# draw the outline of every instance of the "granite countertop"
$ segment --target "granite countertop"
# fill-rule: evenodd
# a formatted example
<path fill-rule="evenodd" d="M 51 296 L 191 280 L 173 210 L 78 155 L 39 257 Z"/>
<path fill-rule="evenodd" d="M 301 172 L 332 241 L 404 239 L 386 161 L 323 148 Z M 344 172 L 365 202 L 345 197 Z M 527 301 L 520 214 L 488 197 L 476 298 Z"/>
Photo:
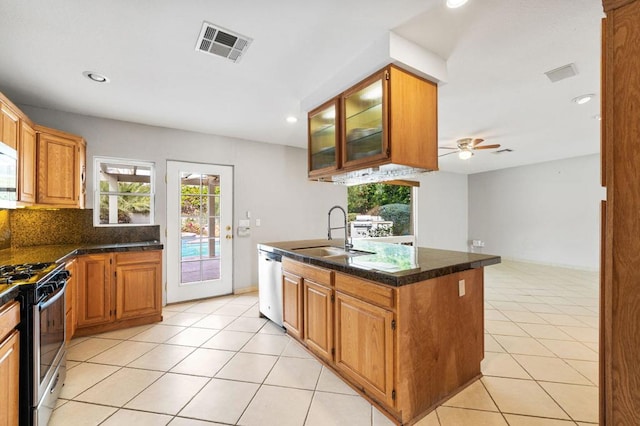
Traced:
<path fill-rule="evenodd" d="M 500 263 L 502 258 L 494 255 L 443 250 L 386 243 L 363 239 L 353 239 L 354 249 L 372 253 L 344 258 L 326 258 L 301 254 L 293 250 L 301 248 L 329 246 L 342 247 L 343 240 L 333 240 L 306 240 L 262 243 L 257 245 L 259 249 L 275 253 L 302 262 L 334 270 L 384 284 L 395 286 L 400 286 L 472 269 Z"/>
<path fill-rule="evenodd" d="M 158 241 L 147 241 L 143 242 L 106 244 L 80 244 L 52 245 L 12 248 L 0 250 L 0 265 L 13 265 L 15 264 L 49 262 L 58 263 L 64 262 L 77 255 L 100 253 L 154 250 L 163 250 L 163 244 Z M 0 284 L 0 305 L 14 299 L 17 295 L 18 288 L 19 284 Z"/>

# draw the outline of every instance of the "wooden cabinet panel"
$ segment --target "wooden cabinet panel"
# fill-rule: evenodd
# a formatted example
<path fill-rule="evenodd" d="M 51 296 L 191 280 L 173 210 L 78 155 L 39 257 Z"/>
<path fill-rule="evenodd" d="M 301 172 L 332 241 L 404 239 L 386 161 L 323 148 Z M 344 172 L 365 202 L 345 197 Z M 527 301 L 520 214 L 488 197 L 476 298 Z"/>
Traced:
<path fill-rule="evenodd" d="M 116 320 L 142 316 L 161 312 L 161 264 L 156 262 L 149 263 L 135 263 L 116 267 Z"/>
<path fill-rule="evenodd" d="M 298 339 L 303 339 L 303 320 L 302 316 L 303 298 L 303 278 L 283 271 L 282 286 L 283 284 L 283 325 L 286 329 L 288 333 Z"/>
<path fill-rule="evenodd" d="M 333 278 L 334 272 L 326 269 L 303 263 L 291 260 L 292 259 L 282 258 L 283 270 L 287 271 L 298 276 L 310 279 L 319 284 L 331 287 L 333 284 Z"/>
<path fill-rule="evenodd" d="M 19 324 L 20 320 L 20 303 L 16 301 L 7 303 L 0 307 L 0 340 L 1 340 L 12 331 Z"/>
<path fill-rule="evenodd" d="M 76 301 L 77 311 L 77 324 L 78 328 L 97 325 L 107 323 L 111 321 L 112 288 L 111 283 L 111 255 L 107 254 L 97 254 L 93 255 L 85 255 L 78 257 L 77 262 L 78 279 L 77 282 L 77 297 Z"/>
<path fill-rule="evenodd" d="M 335 291 L 335 362 L 336 368 L 362 385 L 364 392 L 377 400 L 390 406 L 394 406 L 393 393 L 394 380 L 393 327 L 394 316 L 393 312 L 380 308 L 337 291 Z"/>
<path fill-rule="evenodd" d="M 36 133 L 30 124 L 23 120 L 20 124 L 21 127 L 18 151 L 18 201 L 31 204 L 36 202 Z"/>
<path fill-rule="evenodd" d="M 600 390 L 600 407 L 604 415 L 601 422 L 607 425 L 625 425 L 637 424 L 640 411 L 640 371 L 637 366 L 640 362 L 640 293 L 640 270 L 637 266 L 637 254 L 640 250 L 638 212 L 640 208 L 640 173 L 637 165 L 640 164 L 638 107 L 640 103 L 640 0 L 604 0 L 603 5 L 606 12 L 605 34 L 603 58 L 604 66 L 604 125 L 605 181 L 607 188 L 605 235 L 601 254 L 604 258 L 603 292 L 604 300 L 601 305 L 604 337 L 601 341 L 601 353 L 604 357 Z"/>
<path fill-rule="evenodd" d="M 81 158 L 84 153 L 84 141 L 81 137 L 36 125 L 37 135 L 37 203 L 70 207 L 80 207 L 85 204 L 81 197 L 81 172 L 85 159 Z"/>
<path fill-rule="evenodd" d="M 66 298 L 66 324 L 67 322 L 66 331 L 66 340 L 70 341 L 75 333 L 77 322 L 76 316 L 77 312 L 76 302 L 77 298 L 77 284 L 78 280 L 77 275 L 77 260 L 73 259 L 64 266 L 69 271 L 70 275 L 67 281 Z"/>
<path fill-rule="evenodd" d="M 335 284 L 336 290 L 355 296 L 359 299 L 373 303 L 382 307 L 393 308 L 394 304 L 394 289 L 383 285 L 371 282 L 346 274 L 336 273 Z"/>
<path fill-rule="evenodd" d="M 332 289 L 318 284 L 306 278 L 304 280 L 304 334 L 307 347 L 315 352 L 324 359 L 331 361 L 333 358 L 332 354 L 333 344 L 333 294 Z"/>
<path fill-rule="evenodd" d="M 19 352 L 19 333 L 17 330 L 12 332 L 4 341 L 0 340 L 0 425 L 17 426 L 19 422 L 19 365 L 20 361 Z"/>
<path fill-rule="evenodd" d="M 17 149 L 19 134 L 19 115 L 9 106 L 0 100 L 0 141 L 14 149 Z"/>

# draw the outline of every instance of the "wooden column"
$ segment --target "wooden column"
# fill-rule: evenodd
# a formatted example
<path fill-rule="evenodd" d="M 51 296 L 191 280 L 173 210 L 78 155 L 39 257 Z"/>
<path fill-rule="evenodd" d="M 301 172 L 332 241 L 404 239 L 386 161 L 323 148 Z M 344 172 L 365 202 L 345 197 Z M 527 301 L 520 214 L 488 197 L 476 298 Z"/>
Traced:
<path fill-rule="evenodd" d="M 600 423 L 604 425 L 637 425 L 640 417 L 640 0 L 603 0 L 603 6 L 607 16 L 603 28 L 603 99 L 602 124 L 604 128 L 602 148 L 603 162 L 603 182 L 607 188 L 607 198 L 603 213 L 602 265 L 601 338 Z"/>

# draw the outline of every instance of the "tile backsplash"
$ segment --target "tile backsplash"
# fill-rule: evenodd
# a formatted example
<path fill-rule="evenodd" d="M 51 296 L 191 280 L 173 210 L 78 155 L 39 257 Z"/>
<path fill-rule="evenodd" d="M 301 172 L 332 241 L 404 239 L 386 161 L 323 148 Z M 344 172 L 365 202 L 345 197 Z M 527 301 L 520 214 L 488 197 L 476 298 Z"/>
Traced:
<path fill-rule="evenodd" d="M 0 210 L 0 248 L 82 243 L 99 244 L 136 242 L 160 240 L 159 225 L 146 226 L 93 227 L 93 209 L 18 209 L 16 210 Z"/>

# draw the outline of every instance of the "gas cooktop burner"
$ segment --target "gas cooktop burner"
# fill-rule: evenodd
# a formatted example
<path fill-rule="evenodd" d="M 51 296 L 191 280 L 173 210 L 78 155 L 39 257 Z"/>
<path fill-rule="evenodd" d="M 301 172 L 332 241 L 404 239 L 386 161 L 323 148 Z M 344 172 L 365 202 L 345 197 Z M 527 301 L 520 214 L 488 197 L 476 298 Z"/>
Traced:
<path fill-rule="evenodd" d="M 47 271 L 54 263 L 27 263 L 29 264 L 8 265 L 0 267 L 0 284 L 7 284 L 19 282 L 27 282 L 31 280 L 37 281 L 40 274 L 46 274 Z"/>

